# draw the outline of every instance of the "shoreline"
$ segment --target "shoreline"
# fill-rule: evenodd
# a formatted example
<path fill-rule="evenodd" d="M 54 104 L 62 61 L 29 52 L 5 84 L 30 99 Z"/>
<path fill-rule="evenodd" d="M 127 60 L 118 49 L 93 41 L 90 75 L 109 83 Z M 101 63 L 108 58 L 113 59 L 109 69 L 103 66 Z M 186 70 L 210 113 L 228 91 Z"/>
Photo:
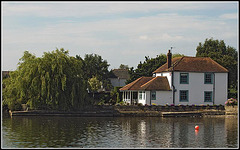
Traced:
<path fill-rule="evenodd" d="M 198 117 L 217 116 L 238 115 L 238 109 L 235 108 L 231 109 L 223 107 L 216 108 L 216 107 L 207 108 L 199 107 L 179 107 L 151 106 L 92 106 L 92 107 L 77 111 L 65 111 L 43 110 L 39 110 L 17 111 L 13 111 L 9 110 L 9 113 L 10 117 L 21 116 L 53 116 L 74 117 Z"/>

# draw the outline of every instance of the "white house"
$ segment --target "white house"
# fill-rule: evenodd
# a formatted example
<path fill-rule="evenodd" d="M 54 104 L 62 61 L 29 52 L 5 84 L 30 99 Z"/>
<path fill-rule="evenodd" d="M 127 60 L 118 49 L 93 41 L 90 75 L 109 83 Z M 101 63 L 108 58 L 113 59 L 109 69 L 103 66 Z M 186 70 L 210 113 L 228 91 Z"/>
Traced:
<path fill-rule="evenodd" d="M 208 57 L 182 57 L 172 58 L 172 55 L 169 49 L 167 56 L 167 63 L 166 63 L 153 72 L 153 77 L 142 77 L 136 80 L 120 89 L 123 93 L 123 98 L 124 102 L 131 103 L 139 103 L 146 104 L 150 105 L 154 103 L 158 105 L 172 104 L 176 105 L 180 104 L 184 105 L 188 105 L 197 104 L 195 105 L 207 104 L 211 105 L 216 104 L 220 104 L 224 105 L 225 101 L 227 100 L 228 70 L 210 58 Z"/>

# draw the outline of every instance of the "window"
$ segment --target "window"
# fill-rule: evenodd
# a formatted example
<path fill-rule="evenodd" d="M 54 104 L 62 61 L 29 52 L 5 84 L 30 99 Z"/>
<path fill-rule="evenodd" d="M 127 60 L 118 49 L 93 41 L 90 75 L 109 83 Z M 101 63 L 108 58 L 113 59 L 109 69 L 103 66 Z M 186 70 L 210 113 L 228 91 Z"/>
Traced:
<path fill-rule="evenodd" d="M 139 94 L 139 100 L 142 100 L 142 91 L 140 91 Z"/>
<path fill-rule="evenodd" d="M 212 84 L 213 78 L 213 73 L 205 73 L 204 79 L 204 83 L 207 84 Z"/>
<path fill-rule="evenodd" d="M 180 84 L 188 84 L 189 82 L 189 74 L 187 73 L 180 73 Z"/>
<path fill-rule="evenodd" d="M 126 99 L 130 99 L 130 92 L 127 92 L 126 95 Z"/>
<path fill-rule="evenodd" d="M 180 102 L 188 102 L 188 90 L 180 90 Z"/>
<path fill-rule="evenodd" d="M 144 100 L 145 98 L 145 91 L 139 91 L 139 95 L 138 93 L 139 97 L 138 95 L 139 99 L 140 100 Z"/>
<path fill-rule="evenodd" d="M 156 91 L 151 91 L 151 100 L 156 100 Z"/>
<path fill-rule="evenodd" d="M 204 102 L 212 102 L 212 91 L 205 91 L 204 94 Z"/>

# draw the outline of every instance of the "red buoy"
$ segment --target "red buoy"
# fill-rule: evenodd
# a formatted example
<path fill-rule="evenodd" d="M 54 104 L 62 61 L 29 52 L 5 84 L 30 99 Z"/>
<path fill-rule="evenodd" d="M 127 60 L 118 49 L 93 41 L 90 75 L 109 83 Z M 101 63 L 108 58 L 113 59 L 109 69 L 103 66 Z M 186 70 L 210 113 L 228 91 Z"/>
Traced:
<path fill-rule="evenodd" d="M 199 130 L 199 126 L 196 125 L 195 128 L 195 130 Z"/>

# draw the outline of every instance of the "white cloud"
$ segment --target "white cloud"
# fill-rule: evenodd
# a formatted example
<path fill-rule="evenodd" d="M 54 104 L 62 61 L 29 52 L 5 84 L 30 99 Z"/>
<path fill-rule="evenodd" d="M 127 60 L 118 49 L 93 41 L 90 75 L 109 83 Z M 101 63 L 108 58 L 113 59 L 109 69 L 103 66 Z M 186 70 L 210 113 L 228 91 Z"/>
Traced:
<path fill-rule="evenodd" d="M 122 41 L 130 41 L 139 42 L 141 45 L 141 40 L 146 40 L 150 42 L 155 42 L 160 40 L 165 41 L 179 41 L 191 39 L 200 34 L 204 33 L 215 34 L 222 33 L 224 38 L 224 34 L 228 35 L 227 38 L 231 35 L 236 35 L 234 28 L 233 30 L 234 25 L 218 20 L 202 20 L 193 16 L 183 16 L 176 14 L 160 14 L 156 16 L 147 17 L 131 18 L 123 18 L 115 20 L 104 20 L 81 23 L 68 23 L 52 24 L 45 26 L 37 28 L 24 28 L 12 30 L 4 30 L 4 43 L 7 44 L 20 43 L 24 44 L 29 43 L 61 42 L 68 43 L 82 43 L 86 45 L 90 43 L 93 43 L 99 46 L 108 45 L 112 45 Z M 115 38 L 107 38 L 109 33 L 114 33 Z M 105 33 L 105 36 L 94 36 L 98 33 Z"/>
<path fill-rule="evenodd" d="M 138 37 L 140 38 L 138 39 L 145 40 L 151 39 L 149 37 L 145 35 L 142 35 Z"/>
<path fill-rule="evenodd" d="M 170 11 L 193 10 L 214 9 L 228 9 L 228 6 L 224 5 L 220 2 L 210 2 L 212 3 L 206 2 L 166 2 L 168 1 L 162 2 L 63 2 L 58 2 L 4 2 L 2 7 L 4 16 L 9 16 L 32 15 L 44 17 L 78 17 L 99 15 L 127 13 L 134 13 L 132 12 L 139 13 L 145 13 L 155 11 Z"/>
<path fill-rule="evenodd" d="M 227 14 L 224 14 L 220 16 L 220 18 L 225 19 L 238 19 L 238 14 L 236 13 L 231 13 Z"/>

